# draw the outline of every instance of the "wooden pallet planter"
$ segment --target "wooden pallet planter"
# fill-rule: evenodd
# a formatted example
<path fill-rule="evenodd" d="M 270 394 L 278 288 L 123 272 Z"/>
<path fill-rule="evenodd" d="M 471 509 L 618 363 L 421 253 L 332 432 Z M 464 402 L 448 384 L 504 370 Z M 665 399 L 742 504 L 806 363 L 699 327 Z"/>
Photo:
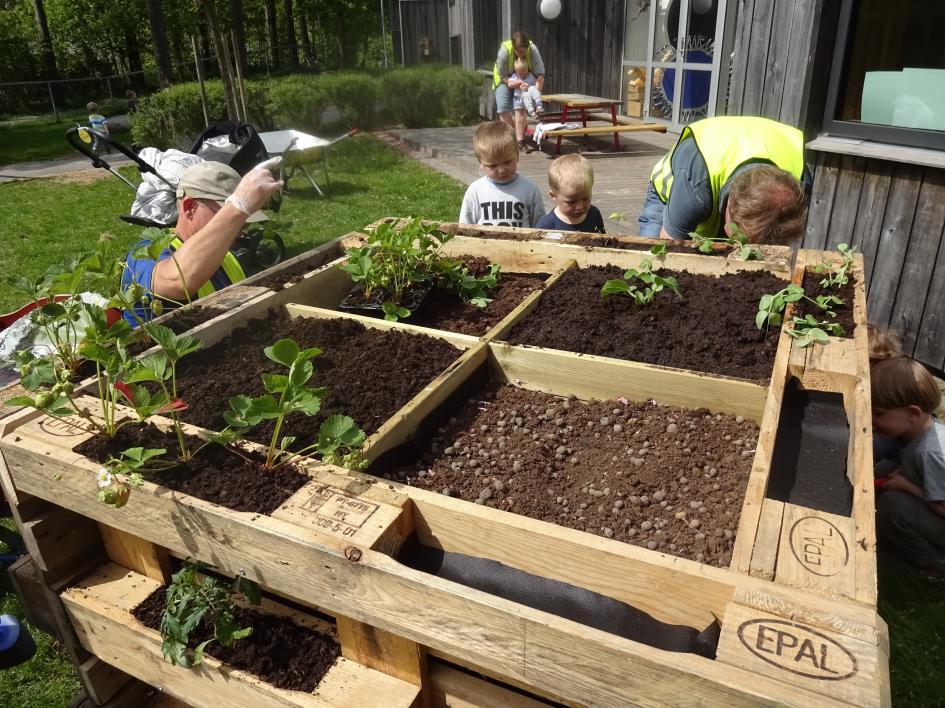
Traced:
<path fill-rule="evenodd" d="M 872 484 L 864 484 L 869 436 L 868 368 L 865 363 L 865 305 L 860 284 L 856 306 L 863 323 L 854 338 L 803 351 L 783 332 L 770 386 L 666 368 L 501 343 L 501 334 L 538 299 L 533 296 L 481 340 L 436 332 L 465 351 L 450 370 L 400 412 L 371 441 L 372 460 L 415 436 L 421 422 L 481 366 L 515 385 L 584 399 L 623 396 L 745 415 L 762 427 L 730 569 L 724 570 L 365 475 L 326 466 L 307 466 L 312 481 L 270 517 L 236 512 L 146 483 L 123 509 L 113 510 L 94 501 L 94 464 L 68 451 L 82 433 L 29 412 L 7 419 L 0 430 L 6 484 L 177 555 L 204 560 L 233 575 L 242 571 L 275 593 L 336 616 L 339 626 L 401 639 L 396 652 L 414 652 L 471 669 L 537 695 L 568 703 L 602 705 L 699 700 L 714 704 L 889 704 L 886 626 L 876 613 Z M 634 605 L 661 620 L 700 629 L 718 617 L 723 631 L 717 660 L 661 651 L 407 568 L 390 557 L 412 531 L 427 545 L 491 559 L 538 575 L 568 582 Z M 850 518 L 833 519 L 766 498 L 770 460 L 785 384 L 792 375 L 808 388 L 841 392 L 851 427 L 848 467 L 854 487 L 854 509 Z M 507 270 L 560 273 L 570 263 L 631 265 L 647 255 L 613 249 L 605 253 L 569 245 L 459 238 L 447 244 L 457 256 L 479 247 Z M 209 345 L 256 316 L 284 307 L 292 316 L 340 317 L 323 306 L 348 286 L 335 263 L 298 284 L 245 305 L 196 332 Z M 829 576 L 803 557 L 804 540 L 823 527 L 834 529 L 850 553 L 843 563 L 822 547 L 819 558 L 832 564 Z M 757 269 L 758 264 L 682 254 L 665 264 L 688 269 L 688 258 L 703 272 Z M 358 318 L 373 326 L 410 330 L 411 325 Z M 432 687 L 434 671 L 420 669 L 415 678 Z M 814 531 L 794 534 L 800 520 L 809 517 Z M 801 251 L 798 269 L 814 258 Z M 404 670 L 395 658 L 387 673 Z M 767 265 L 787 275 L 785 263 Z"/>

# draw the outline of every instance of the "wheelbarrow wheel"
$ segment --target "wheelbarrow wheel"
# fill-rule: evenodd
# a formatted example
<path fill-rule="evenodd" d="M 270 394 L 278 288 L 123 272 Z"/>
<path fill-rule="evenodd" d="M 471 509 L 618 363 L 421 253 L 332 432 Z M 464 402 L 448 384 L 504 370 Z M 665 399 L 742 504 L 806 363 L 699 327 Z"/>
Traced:
<path fill-rule="evenodd" d="M 281 237 L 277 234 L 273 233 L 262 238 L 256 246 L 252 256 L 258 271 L 267 269 L 276 265 L 282 261 L 285 251 L 285 244 Z"/>

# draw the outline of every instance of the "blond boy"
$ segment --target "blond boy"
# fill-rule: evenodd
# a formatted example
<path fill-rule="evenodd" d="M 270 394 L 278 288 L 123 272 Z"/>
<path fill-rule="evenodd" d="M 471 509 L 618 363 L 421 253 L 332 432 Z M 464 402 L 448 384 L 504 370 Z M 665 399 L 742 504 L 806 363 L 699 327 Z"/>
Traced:
<path fill-rule="evenodd" d="M 496 121 L 479 124 L 474 136 L 473 148 L 484 176 L 474 182 L 468 187 L 463 199 L 459 219 L 460 223 L 484 225 L 524 227 L 534 227 L 543 215 L 545 208 L 538 186 L 527 177 L 517 174 L 519 151 L 513 128 L 505 123 Z"/>
<path fill-rule="evenodd" d="M 524 109 L 530 116 L 535 117 L 543 112 L 543 105 L 541 93 L 536 84 L 537 80 L 534 74 L 529 71 L 528 63 L 522 58 L 518 58 L 514 63 L 514 70 L 519 82 L 513 93 L 513 110 Z"/>
<path fill-rule="evenodd" d="M 539 221 L 538 228 L 559 231 L 572 231 L 606 233 L 602 216 L 599 210 L 590 203 L 594 180 L 593 168 L 587 159 L 577 154 L 571 154 L 557 158 L 550 166 L 548 179 L 550 188 L 549 194 L 556 207 Z"/>
<path fill-rule="evenodd" d="M 903 446 L 899 453 L 898 466 L 893 472 L 879 481 L 877 486 L 883 490 L 877 501 L 877 526 L 879 538 L 916 565 L 927 575 L 945 578 L 945 424 L 930 414 L 939 404 L 941 395 L 935 380 L 920 363 L 906 357 L 895 357 L 880 361 L 871 368 L 871 376 L 874 431 L 881 435 L 898 438 Z"/>

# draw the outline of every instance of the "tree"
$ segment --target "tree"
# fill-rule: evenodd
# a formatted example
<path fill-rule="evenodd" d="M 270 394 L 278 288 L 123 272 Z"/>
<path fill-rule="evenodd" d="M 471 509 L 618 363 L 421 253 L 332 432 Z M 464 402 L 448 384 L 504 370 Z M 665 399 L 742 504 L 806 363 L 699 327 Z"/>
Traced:
<path fill-rule="evenodd" d="M 161 0 L 146 0 L 146 4 L 151 30 L 154 49 L 155 62 L 158 69 L 159 80 L 163 84 L 172 80 L 173 74 L 167 35 L 167 31 L 164 19 Z"/>
<path fill-rule="evenodd" d="M 268 40 L 271 56 L 271 62 L 273 69 L 278 69 L 280 65 L 280 54 L 278 46 L 277 20 L 276 13 L 276 4 L 275 0 L 265 0 L 265 5 L 268 35 Z"/>
<path fill-rule="evenodd" d="M 233 32 L 235 55 L 234 60 L 244 74 L 247 68 L 245 26 L 243 0 L 231 0 L 231 24 Z"/>
<path fill-rule="evenodd" d="M 289 63 L 292 68 L 297 69 L 299 65 L 298 58 L 298 49 L 297 44 L 292 0 L 284 0 L 284 22 L 286 34 L 286 42 L 289 55 Z"/>
<path fill-rule="evenodd" d="M 50 33 L 43 0 L 34 0 L 34 11 L 37 29 L 40 36 L 40 41 L 41 53 L 44 69 L 45 79 L 49 81 L 59 79 L 59 73 L 53 46 L 52 38 Z"/>

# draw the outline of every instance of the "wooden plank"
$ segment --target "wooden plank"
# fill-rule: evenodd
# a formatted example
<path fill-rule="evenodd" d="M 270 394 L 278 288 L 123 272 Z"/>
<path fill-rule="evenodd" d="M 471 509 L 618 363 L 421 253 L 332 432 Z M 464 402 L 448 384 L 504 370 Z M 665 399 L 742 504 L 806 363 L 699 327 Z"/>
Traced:
<path fill-rule="evenodd" d="M 576 267 L 576 263 L 572 260 L 565 263 L 563 268 L 547 279 L 543 289 L 531 293 L 490 331 L 483 336 L 484 341 L 494 341 L 499 340 L 508 335 L 517 323 L 525 319 L 536 307 L 543 293 L 555 284 L 571 267 Z"/>
<path fill-rule="evenodd" d="M 753 546 L 749 572 L 754 577 L 766 580 L 773 580 L 775 575 L 784 509 L 784 503 L 774 499 L 764 498 L 762 505 L 758 528 Z"/>
<path fill-rule="evenodd" d="M 82 560 L 81 555 L 91 555 L 102 548 L 102 540 L 94 522 L 76 513 L 58 507 L 50 506 L 30 520 L 23 523 L 23 535 L 24 543 L 40 570 L 47 572 L 54 579 L 70 573 Z M 88 552 L 76 554 L 76 548 L 86 548 Z"/>
<path fill-rule="evenodd" d="M 99 528 L 107 555 L 114 562 L 159 582 L 166 582 L 170 577 L 171 571 L 169 559 L 166 550 L 136 536 L 114 528 L 101 522 Z"/>
<path fill-rule="evenodd" d="M 772 9 L 773 1 L 755 0 L 752 17 L 739 20 L 745 22 L 750 21 L 752 25 L 748 50 L 747 66 L 745 76 L 745 91 L 741 108 L 741 115 L 759 115 L 761 110 L 762 98 L 767 87 L 766 78 L 769 48 L 771 41 L 771 30 L 774 13 Z"/>
<path fill-rule="evenodd" d="M 199 671 L 172 665 L 162 657 L 160 634 L 141 625 L 129 612 L 161 585 L 157 582 L 111 563 L 103 568 L 84 583 L 63 593 L 63 600 L 83 644 L 88 650 L 195 707 L 215 708 L 222 705 L 311 706 L 348 706 L 355 708 L 371 705 L 411 706 L 418 692 L 416 687 L 350 661 L 341 657 L 322 679 L 314 693 L 278 689 L 247 673 L 228 666 L 208 655 Z M 330 631 L 330 626 L 322 624 L 322 631 Z"/>
<path fill-rule="evenodd" d="M 927 306 L 923 316 L 915 342 L 915 346 L 913 356 L 919 360 L 932 365 L 939 369 L 945 369 L 945 321 L 941 308 Z M 927 299 L 928 304 L 945 302 L 945 248 L 940 247 L 933 270 L 933 276 L 928 288 Z M 940 239 L 945 241 L 945 229 Z"/>
<path fill-rule="evenodd" d="M 888 706 L 890 702 L 888 687 L 884 687 L 882 677 L 886 672 L 886 658 L 875 645 L 820 628 L 815 630 L 796 621 L 733 603 L 727 610 L 717 656 L 719 663 L 748 668 L 758 674 L 789 682 L 798 688 L 820 693 L 832 699 L 859 706 Z"/>
<path fill-rule="evenodd" d="M 565 396 L 573 394 L 583 399 L 613 399 L 621 395 L 634 400 L 655 399 L 663 403 L 691 408 L 706 407 L 713 411 L 745 416 L 761 423 L 767 392 L 765 386 L 733 378 L 710 376 L 684 370 L 536 347 L 491 343 L 490 350 L 504 380 L 524 388 Z"/>
<path fill-rule="evenodd" d="M 23 555 L 7 568 L 7 576 L 28 620 L 31 624 L 47 634 L 55 634 L 55 618 L 32 558 L 28 555 Z"/>
<path fill-rule="evenodd" d="M 278 264 L 246 279 L 240 283 L 243 287 L 254 285 L 260 281 L 280 274 L 292 269 L 304 263 L 315 269 L 343 255 L 340 244 L 343 236 L 331 240 L 321 245 L 285 260 Z"/>
<path fill-rule="evenodd" d="M 750 50 L 751 44 L 752 19 L 754 12 L 755 0 L 737 0 L 736 20 L 735 27 L 736 36 L 733 49 L 732 72 L 730 83 L 730 93 L 726 112 L 730 115 L 742 115 L 747 114 L 743 109 L 747 85 L 747 74 L 751 54 Z"/>
<path fill-rule="evenodd" d="M 918 195 L 911 236 L 899 276 L 899 285 L 892 309 L 889 326 L 901 334 L 904 353 L 909 354 L 914 351 L 924 313 L 931 310 L 938 310 L 943 305 L 941 301 L 927 299 L 934 273 L 932 269 L 941 246 L 943 230 L 945 226 L 945 171 L 927 170 Z"/>
<path fill-rule="evenodd" d="M 864 257 L 865 264 L 864 269 L 866 287 L 868 289 L 882 231 L 889 189 L 892 177 L 892 167 L 891 163 L 872 160 L 867 162 L 857 208 L 856 222 L 852 244 L 857 246 Z"/>
<path fill-rule="evenodd" d="M 767 50 L 763 93 L 761 97 L 759 115 L 778 120 L 782 111 L 782 100 L 786 84 L 797 81 L 803 77 L 788 75 L 787 70 L 788 55 L 792 42 L 803 41 L 803 37 L 792 35 L 795 12 L 794 2 L 786 2 L 782 0 L 769 9 L 774 30 L 771 35 Z M 797 124 L 793 121 L 789 121 L 793 125 Z"/>
<path fill-rule="evenodd" d="M 453 708 L 492 708 L 499 706 L 510 708 L 546 708 L 550 704 L 477 677 L 468 672 L 457 669 L 439 661 L 432 661 L 429 671 L 432 696 L 435 705 Z"/>
<path fill-rule="evenodd" d="M 863 182 L 865 166 L 865 160 L 844 155 L 841 159 L 829 229 L 825 246 L 825 250 L 835 250 L 839 243 L 851 244 L 853 240 L 854 229 L 858 213 L 857 209 Z"/>
<path fill-rule="evenodd" d="M 788 503 L 784 505 L 784 514 L 777 561 L 776 578 L 778 583 L 836 596 L 851 597 L 855 596 L 855 584 L 853 550 L 854 531 L 852 518 L 838 516 Z"/>
<path fill-rule="evenodd" d="M 805 248 L 823 250 L 827 241 L 839 173 L 840 158 L 836 156 L 827 154 L 818 155 L 803 244 Z"/>
<path fill-rule="evenodd" d="M 796 0 L 789 4 L 793 5 L 793 12 L 791 32 L 784 72 L 785 79 L 777 119 L 781 122 L 804 129 L 804 120 L 808 113 L 813 72 L 818 37 L 820 32 L 821 10 L 819 0 Z"/>
<path fill-rule="evenodd" d="M 889 323 L 898 287 L 899 277 L 912 232 L 913 221 L 922 180 L 921 168 L 910 166 L 902 166 L 896 171 L 891 185 L 883 224 L 883 228 L 867 295 L 870 312 L 870 321 L 885 326 Z"/>
<path fill-rule="evenodd" d="M 74 474 L 53 485 L 46 472 L 56 461 L 46 458 L 47 469 L 39 473 L 30 461 L 43 455 L 3 444 L 13 471 L 26 490 L 39 496 L 51 495 L 85 514 L 146 535 L 150 541 L 234 572 L 245 569 L 248 576 L 290 597 L 375 626 L 484 668 L 494 675 L 539 686 L 567 700 L 632 702 L 643 692 L 655 701 L 701 700 L 754 705 L 771 701 L 813 701 L 814 695 L 774 681 L 759 685 L 749 673 L 689 655 L 675 655 L 668 665 L 663 652 L 600 632 L 406 568 L 384 555 L 365 549 L 356 562 L 345 557 L 346 543 L 327 536 L 304 533 L 272 519 L 228 512 L 215 505 L 139 490 L 126 507 L 116 510 L 104 508 L 87 493 L 88 480 Z M 656 601 L 682 596 L 690 614 L 705 606 L 711 591 L 731 594 L 736 584 L 751 587 L 759 580 L 630 547 L 621 550 L 626 575 Z M 623 544 L 566 529 L 559 529 L 575 549 L 612 548 Z M 547 524 L 477 507 L 480 520 L 475 532 L 479 540 L 494 532 L 485 521 L 499 513 L 523 528 Z M 585 574 L 615 576 L 614 563 L 587 564 L 587 551 L 577 556 Z M 855 607 L 845 606 L 835 612 L 855 618 L 864 614 Z M 531 534 L 536 548 L 548 548 L 544 533 Z M 495 541 L 517 553 L 516 544 L 498 536 Z M 582 669 L 589 661 L 595 667 L 592 673 Z M 662 577 L 669 584 L 664 588 L 657 584 Z"/>
<path fill-rule="evenodd" d="M 420 687 L 424 686 L 427 664 L 425 652 L 417 643 L 346 617 L 336 617 L 338 635 L 342 650 L 342 656 L 361 665 L 399 679 L 409 684 Z M 423 703 L 428 704 L 428 696 L 424 696 Z"/>

